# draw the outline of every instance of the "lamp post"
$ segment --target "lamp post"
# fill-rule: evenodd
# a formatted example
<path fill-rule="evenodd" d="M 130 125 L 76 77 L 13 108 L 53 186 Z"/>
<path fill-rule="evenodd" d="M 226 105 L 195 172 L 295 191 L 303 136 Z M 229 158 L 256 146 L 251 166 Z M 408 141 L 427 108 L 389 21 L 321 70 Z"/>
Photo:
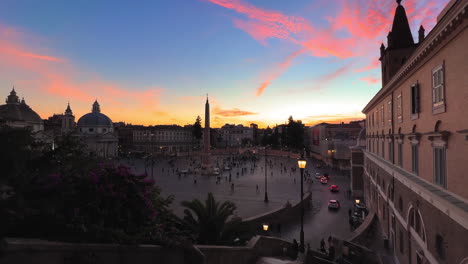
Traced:
<path fill-rule="evenodd" d="M 267 203 L 269 202 L 268 198 L 267 185 L 267 145 L 265 148 L 265 193 L 264 202 Z"/>
<path fill-rule="evenodd" d="M 300 206 L 301 208 L 301 222 L 300 241 L 300 251 L 303 252 L 304 252 L 304 239 L 303 222 L 304 214 L 303 195 L 303 186 L 304 170 L 306 166 L 306 161 L 303 154 L 301 154 L 301 158 L 298 161 L 298 167 L 300 168 L 301 178 Z"/>

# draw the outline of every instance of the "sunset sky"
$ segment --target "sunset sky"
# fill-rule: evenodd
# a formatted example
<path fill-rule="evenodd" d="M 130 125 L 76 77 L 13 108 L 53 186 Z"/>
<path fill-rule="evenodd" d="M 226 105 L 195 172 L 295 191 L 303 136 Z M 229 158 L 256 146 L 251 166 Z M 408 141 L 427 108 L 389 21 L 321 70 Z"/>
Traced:
<path fill-rule="evenodd" d="M 102 111 L 114 121 L 148 125 L 193 123 L 197 115 L 203 116 L 205 96 L 209 94 L 213 127 L 227 123 L 257 123 L 261 126 L 283 123 L 291 115 L 309 125 L 324 121 L 346 121 L 364 118 L 360 111 L 380 88 L 379 45 L 386 40 L 397 4 L 394 0 L 145 0 L 134 1 L 114 0 L 88 0 L 74 1 L 52 0 L 1 0 L 0 5 L 0 98 L 6 98 L 14 84 L 17 93 L 43 118 L 64 112 L 68 101 L 77 119 L 89 111 L 95 98 L 100 102 Z M 403 0 L 415 41 L 420 23 L 430 32 L 436 21 L 436 16 L 449 0 Z"/>

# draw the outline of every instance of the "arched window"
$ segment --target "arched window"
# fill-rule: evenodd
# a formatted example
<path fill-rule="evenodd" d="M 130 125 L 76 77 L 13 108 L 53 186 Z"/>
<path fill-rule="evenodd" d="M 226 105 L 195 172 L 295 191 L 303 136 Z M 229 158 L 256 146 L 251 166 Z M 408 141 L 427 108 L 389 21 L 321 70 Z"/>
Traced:
<path fill-rule="evenodd" d="M 416 208 L 412 206 L 410 206 L 410 208 L 408 212 L 408 218 L 407 220 L 410 226 L 414 231 L 421 239 L 424 242 L 426 242 L 426 236 L 424 224 L 421 212 Z"/>

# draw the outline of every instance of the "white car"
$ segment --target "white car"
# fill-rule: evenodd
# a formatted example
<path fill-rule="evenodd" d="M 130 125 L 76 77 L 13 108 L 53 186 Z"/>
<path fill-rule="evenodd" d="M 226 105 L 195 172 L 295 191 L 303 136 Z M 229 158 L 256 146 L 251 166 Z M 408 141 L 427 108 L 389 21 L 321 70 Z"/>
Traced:
<path fill-rule="evenodd" d="M 338 200 L 330 200 L 328 204 L 328 208 L 331 209 L 338 209 L 340 208 L 340 204 Z"/>
<path fill-rule="evenodd" d="M 316 174 L 315 172 L 315 178 L 317 179 L 321 179 L 322 177 L 322 175 L 321 174 L 317 172 Z"/>

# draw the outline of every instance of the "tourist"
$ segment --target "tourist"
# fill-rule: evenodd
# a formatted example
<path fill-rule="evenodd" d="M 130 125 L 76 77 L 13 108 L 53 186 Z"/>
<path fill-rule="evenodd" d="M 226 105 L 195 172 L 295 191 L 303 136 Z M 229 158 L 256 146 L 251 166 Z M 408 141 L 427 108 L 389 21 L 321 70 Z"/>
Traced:
<path fill-rule="evenodd" d="M 325 246 L 325 242 L 323 238 L 322 238 L 320 242 L 320 250 L 321 252 L 326 253 Z"/>

